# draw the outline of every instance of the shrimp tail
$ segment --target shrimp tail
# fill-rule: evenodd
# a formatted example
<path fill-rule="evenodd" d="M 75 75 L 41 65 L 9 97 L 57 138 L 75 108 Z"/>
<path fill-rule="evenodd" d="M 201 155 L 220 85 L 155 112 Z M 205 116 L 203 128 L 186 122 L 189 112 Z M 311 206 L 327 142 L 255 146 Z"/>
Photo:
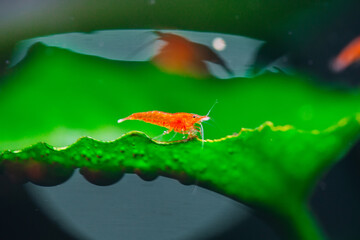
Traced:
<path fill-rule="evenodd" d="M 149 113 L 136 113 L 132 114 L 129 116 L 125 118 L 119 119 L 118 122 L 119 123 L 123 122 L 127 120 L 143 120 L 144 122 L 144 116 L 145 118 L 148 114 L 149 116 Z"/>
<path fill-rule="evenodd" d="M 120 123 L 123 122 L 127 120 L 129 120 L 129 118 L 127 117 L 125 118 L 120 119 L 116 122 Z"/>

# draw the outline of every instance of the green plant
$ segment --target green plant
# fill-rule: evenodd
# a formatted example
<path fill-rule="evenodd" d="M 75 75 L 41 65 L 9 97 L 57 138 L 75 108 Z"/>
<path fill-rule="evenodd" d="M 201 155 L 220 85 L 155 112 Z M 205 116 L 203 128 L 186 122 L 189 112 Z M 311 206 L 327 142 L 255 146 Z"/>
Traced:
<path fill-rule="evenodd" d="M 287 76 L 283 74 L 267 74 L 251 79 L 236 79 L 222 80 L 214 79 L 200 80 L 163 73 L 150 63 L 116 62 L 95 57 L 79 55 L 65 50 L 37 45 L 20 65 L 4 79 L 0 101 L 0 110 L 5 117 L 1 118 L 0 138 L 2 170 L 5 174 L 19 181 L 30 180 L 41 185 L 55 185 L 63 182 L 71 175 L 74 168 L 79 168 L 88 180 L 98 184 L 109 184 L 120 179 L 123 173 L 135 173 L 149 181 L 159 175 L 175 178 L 185 184 L 198 184 L 247 204 L 275 216 L 287 226 L 291 235 L 299 239 L 319 239 L 323 238 L 306 206 L 308 198 L 316 182 L 349 148 L 357 138 L 359 131 L 359 92 L 326 88 L 310 82 L 303 76 Z M 205 135 L 207 139 L 202 149 L 200 140 L 169 142 L 157 142 L 150 139 L 164 131 L 159 127 L 139 122 L 127 122 L 117 125 L 116 120 L 135 112 L 154 110 L 173 112 L 183 112 L 205 113 L 216 98 L 220 101 L 211 115 L 218 127 L 205 126 Z M 103 141 L 85 137 L 68 147 L 58 148 L 72 144 L 76 139 L 87 135 Z M 103 140 L 112 140 L 127 133 L 115 141 L 107 142 Z M 126 133 L 132 130 L 142 131 Z M 37 142 L 46 142 L 29 146 Z"/>

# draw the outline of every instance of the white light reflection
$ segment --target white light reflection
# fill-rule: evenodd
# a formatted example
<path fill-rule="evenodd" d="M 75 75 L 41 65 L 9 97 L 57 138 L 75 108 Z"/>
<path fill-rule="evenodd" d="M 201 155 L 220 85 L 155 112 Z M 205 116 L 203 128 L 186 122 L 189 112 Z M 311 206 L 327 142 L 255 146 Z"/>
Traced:
<path fill-rule="evenodd" d="M 224 39 L 220 37 L 217 37 L 213 39 L 212 44 L 213 48 L 218 51 L 223 51 L 226 47 L 226 43 Z"/>

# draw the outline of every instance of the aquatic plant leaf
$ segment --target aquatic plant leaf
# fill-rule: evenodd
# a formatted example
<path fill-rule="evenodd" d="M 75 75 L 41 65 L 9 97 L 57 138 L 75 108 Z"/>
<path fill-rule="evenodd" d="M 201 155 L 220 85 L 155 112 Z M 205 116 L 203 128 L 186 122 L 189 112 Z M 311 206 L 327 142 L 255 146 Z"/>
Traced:
<path fill-rule="evenodd" d="M 145 180 L 152 180 L 160 175 L 177 179 L 184 184 L 196 184 L 222 194 L 260 209 L 268 211 L 288 223 L 298 239 L 322 239 L 321 235 L 314 224 L 306 207 L 306 201 L 316 181 L 324 171 L 330 167 L 351 145 L 358 135 L 360 128 L 360 115 L 340 120 L 337 124 L 322 131 L 317 130 L 307 131 L 297 129 L 289 125 L 285 126 L 275 126 L 270 122 L 266 122 L 256 129 L 242 129 L 238 134 L 215 140 L 207 140 L 202 149 L 202 142 L 198 139 L 186 141 L 166 142 L 158 142 L 151 139 L 143 133 L 137 132 L 131 132 L 114 141 L 106 142 L 100 141 L 87 137 L 82 138 L 72 145 L 65 148 L 56 148 L 44 143 L 39 143 L 20 151 L 4 151 L 1 156 L 3 172 L 11 177 L 22 176 L 24 181 L 29 180 L 39 184 L 48 185 L 55 182 L 53 176 L 49 184 L 48 177 L 54 175 L 58 177 L 60 182 L 71 175 L 72 169 L 79 168 L 86 179 L 96 184 L 103 185 L 110 184 L 120 179 L 124 173 L 135 173 Z"/>
<path fill-rule="evenodd" d="M 74 169 L 78 167 L 87 180 L 98 185 L 109 185 L 119 180 L 125 172 L 134 172 L 147 180 L 155 179 L 159 174 L 176 178 L 186 184 L 198 184 L 278 216 L 288 222 L 301 239 L 317 239 L 321 238 L 306 207 L 306 199 L 312 187 L 324 169 L 328 168 L 340 153 L 344 153 L 358 133 L 358 124 L 354 117 L 335 124 L 340 119 L 360 112 L 360 96 L 357 90 L 338 89 L 312 82 L 305 76 L 288 76 L 284 74 L 267 74 L 251 79 L 237 78 L 225 81 L 213 78 L 202 81 L 191 78 L 163 73 L 150 63 L 120 62 L 76 54 L 71 52 L 38 44 L 31 49 L 28 56 L 1 80 L 0 111 L 4 117 L 0 118 L 0 151 L 5 151 L 1 157 L 3 172 L 14 182 L 30 181 L 41 185 L 50 186 L 62 183 L 72 175 Z M 189 112 L 205 114 L 216 99 L 220 101 L 209 117 L 216 120 L 217 127 L 205 126 L 205 138 L 215 139 L 238 132 L 240 128 L 254 129 L 266 121 L 271 121 L 276 126 L 290 125 L 294 128 L 273 128 L 267 124 L 256 130 L 245 130 L 238 136 L 204 144 L 204 150 L 198 141 L 181 142 L 174 144 L 153 142 L 140 133 L 130 133 L 114 142 L 103 142 L 84 137 L 70 148 L 52 148 L 69 145 L 82 136 L 89 136 L 103 140 L 112 140 L 132 130 L 137 130 L 145 133 L 152 138 L 164 132 L 160 127 L 136 121 L 123 122 L 120 126 L 116 121 L 135 112 L 158 110 L 169 112 Z M 38 142 L 47 142 L 36 144 L 29 148 L 24 148 Z"/>
<path fill-rule="evenodd" d="M 0 118 L 0 150 L 18 150 L 38 142 L 46 142 L 57 147 L 70 145 L 82 136 L 89 136 L 101 140 L 114 140 L 123 134 L 133 130 L 142 131 L 152 138 L 159 135 L 166 129 L 137 121 L 130 121 L 118 124 L 117 120 L 133 113 L 155 110 L 170 112 L 186 112 L 205 115 L 217 98 L 218 103 L 210 114 L 211 120 L 204 124 L 205 138 L 215 139 L 238 132 L 240 127 L 255 128 L 267 120 L 277 125 L 291 125 L 302 130 L 322 130 L 335 123 L 340 119 L 360 112 L 360 95 L 356 89 L 342 89 L 335 86 L 325 86 L 316 79 L 312 79 L 307 76 L 290 76 L 283 74 L 267 74 L 254 78 L 238 78 L 223 80 L 213 78 L 202 80 L 164 73 L 148 62 L 130 62 L 105 60 L 101 58 L 77 54 L 70 51 L 38 44 L 33 47 L 24 61 L 12 69 L 0 82 L 0 113 L 4 117 Z M 173 136 L 169 134 L 168 140 Z"/>

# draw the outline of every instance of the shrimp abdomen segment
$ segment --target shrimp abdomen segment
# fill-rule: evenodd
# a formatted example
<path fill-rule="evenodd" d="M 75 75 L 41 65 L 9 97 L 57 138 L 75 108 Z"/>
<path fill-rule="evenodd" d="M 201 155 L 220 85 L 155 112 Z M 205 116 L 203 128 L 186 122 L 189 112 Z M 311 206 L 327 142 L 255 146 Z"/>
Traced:
<path fill-rule="evenodd" d="M 131 115 L 125 118 L 121 119 L 118 120 L 119 123 L 124 121 L 127 120 L 138 120 L 153 124 L 160 126 L 165 127 L 169 129 L 172 129 L 169 119 L 172 115 L 173 114 L 159 111 L 150 111 L 148 112 L 143 112 L 131 114 Z"/>

